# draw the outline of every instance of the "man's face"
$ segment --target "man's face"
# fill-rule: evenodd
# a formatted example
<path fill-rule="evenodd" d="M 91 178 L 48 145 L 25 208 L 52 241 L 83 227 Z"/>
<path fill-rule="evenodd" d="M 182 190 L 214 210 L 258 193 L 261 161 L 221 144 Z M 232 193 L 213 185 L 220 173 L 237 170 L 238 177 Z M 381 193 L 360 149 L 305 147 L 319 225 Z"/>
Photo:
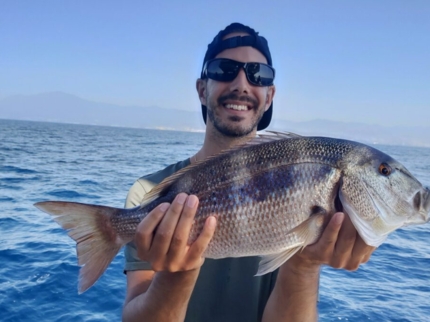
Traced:
<path fill-rule="evenodd" d="M 242 137 L 256 131 L 258 123 L 265 111 L 269 108 L 272 101 L 275 90 L 274 86 L 266 87 L 255 86 L 250 84 L 246 77 L 245 72 L 242 68 L 237 76 L 232 82 L 221 82 L 209 79 L 198 82 L 198 89 L 201 103 L 207 107 L 207 126 L 212 127 L 220 133 L 229 137 Z M 248 47 L 239 47 L 225 50 L 218 54 L 215 58 L 227 58 L 242 62 L 255 62 L 268 63 L 263 54 L 255 48 L 247 46 Z M 232 33 L 226 37 L 247 35 L 243 33 Z"/>

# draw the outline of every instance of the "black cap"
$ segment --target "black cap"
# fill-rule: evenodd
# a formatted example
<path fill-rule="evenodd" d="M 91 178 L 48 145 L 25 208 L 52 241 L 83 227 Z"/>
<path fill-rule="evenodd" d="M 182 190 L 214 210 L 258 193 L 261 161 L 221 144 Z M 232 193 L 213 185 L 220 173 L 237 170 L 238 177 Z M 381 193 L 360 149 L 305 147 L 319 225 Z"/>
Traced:
<path fill-rule="evenodd" d="M 209 45 L 204 58 L 201 77 L 203 77 L 203 67 L 207 61 L 216 57 L 221 52 L 227 49 L 245 46 L 250 46 L 255 48 L 261 52 L 265 57 L 269 65 L 272 66 L 272 60 L 267 40 L 263 37 L 258 35 L 258 32 L 249 27 L 239 23 L 232 23 L 223 30 L 221 30 Z M 258 125 L 257 130 L 259 131 L 265 129 L 271 122 L 273 106 L 273 101 L 268 110 L 263 115 Z M 245 36 L 240 36 L 228 38 L 224 40 L 222 39 L 227 35 L 236 32 L 244 32 L 250 35 Z M 207 108 L 205 105 L 201 105 L 204 122 L 206 123 L 207 113 Z"/>

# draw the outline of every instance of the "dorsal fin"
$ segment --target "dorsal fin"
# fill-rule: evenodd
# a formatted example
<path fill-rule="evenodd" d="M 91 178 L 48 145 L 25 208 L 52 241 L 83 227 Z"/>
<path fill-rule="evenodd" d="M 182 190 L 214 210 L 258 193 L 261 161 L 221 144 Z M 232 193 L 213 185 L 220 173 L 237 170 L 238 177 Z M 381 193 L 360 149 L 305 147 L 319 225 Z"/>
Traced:
<path fill-rule="evenodd" d="M 142 199 L 141 207 L 143 207 L 155 200 L 159 197 L 161 192 L 165 190 L 167 188 L 180 177 L 186 172 L 193 168 L 199 164 L 205 161 L 204 159 L 193 164 L 191 164 L 179 170 L 163 180 L 144 196 L 143 201 Z"/>
<path fill-rule="evenodd" d="M 236 149 L 237 147 L 231 149 L 225 150 L 216 155 L 210 156 L 202 160 L 198 160 L 194 163 L 187 166 L 179 170 L 163 180 L 144 196 L 143 201 L 142 199 L 141 207 L 143 207 L 155 200 L 159 197 L 162 191 L 163 191 L 175 182 L 179 178 L 185 173 L 193 169 L 203 163 L 222 154 L 227 153 L 231 151 Z"/>
<path fill-rule="evenodd" d="M 269 142 L 277 140 L 294 138 L 303 137 L 299 135 L 291 132 L 290 132 L 268 131 L 263 132 L 265 133 L 260 133 L 254 138 L 247 142 L 246 145 L 257 145 L 262 143 Z"/>
<path fill-rule="evenodd" d="M 222 151 L 219 153 L 198 161 L 183 168 L 166 178 L 160 183 L 153 188 L 150 192 L 145 195 L 140 206 L 143 207 L 155 200 L 159 197 L 162 191 L 163 191 L 171 185 L 179 178 L 185 173 L 189 171 L 203 163 L 207 162 L 209 160 L 225 154 L 251 146 L 279 140 L 284 139 L 288 139 L 292 138 L 301 137 L 300 135 L 289 132 L 265 131 L 268 133 L 273 133 L 271 134 L 264 134 L 260 133 L 254 138 L 247 142 Z"/>
<path fill-rule="evenodd" d="M 278 139 L 284 139 L 293 138 L 304 137 L 300 135 L 292 132 L 285 132 L 273 131 L 269 130 L 262 133 L 260 133 L 259 136 L 263 136 L 266 137 L 270 136 L 270 137 L 274 136 Z M 269 135 L 268 135 L 265 133 L 273 133 Z"/>

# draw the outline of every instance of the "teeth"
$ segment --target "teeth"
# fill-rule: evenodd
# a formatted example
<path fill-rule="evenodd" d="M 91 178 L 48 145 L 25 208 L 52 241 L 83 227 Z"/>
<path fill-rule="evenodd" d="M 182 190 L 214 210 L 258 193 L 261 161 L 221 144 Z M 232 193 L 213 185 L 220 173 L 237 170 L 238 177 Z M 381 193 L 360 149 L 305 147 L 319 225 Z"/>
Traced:
<path fill-rule="evenodd" d="M 226 104 L 226 108 L 232 109 L 235 110 L 243 111 L 244 110 L 248 110 L 248 107 L 245 105 L 228 104 Z"/>

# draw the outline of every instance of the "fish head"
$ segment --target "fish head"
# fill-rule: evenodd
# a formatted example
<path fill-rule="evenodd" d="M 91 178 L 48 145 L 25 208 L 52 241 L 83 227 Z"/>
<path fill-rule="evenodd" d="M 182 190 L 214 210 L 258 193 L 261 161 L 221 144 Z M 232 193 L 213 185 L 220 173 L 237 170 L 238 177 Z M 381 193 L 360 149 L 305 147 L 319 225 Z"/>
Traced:
<path fill-rule="evenodd" d="M 389 233 L 400 227 L 413 224 L 422 224 L 430 221 L 430 190 L 422 185 L 402 164 L 384 153 L 370 147 L 364 147 L 352 152 L 349 158 L 349 162 L 345 162 L 344 173 L 339 191 L 339 196 L 344 210 L 349 215 L 359 234 L 368 245 L 377 247 L 384 241 Z"/>

